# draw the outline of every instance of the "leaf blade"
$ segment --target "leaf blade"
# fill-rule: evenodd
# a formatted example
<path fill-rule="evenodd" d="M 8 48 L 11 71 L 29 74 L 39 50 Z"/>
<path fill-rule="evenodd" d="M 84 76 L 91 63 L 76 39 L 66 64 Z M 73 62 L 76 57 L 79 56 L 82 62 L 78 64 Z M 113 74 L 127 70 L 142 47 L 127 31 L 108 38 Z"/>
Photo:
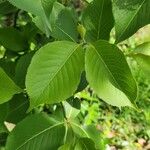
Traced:
<path fill-rule="evenodd" d="M 123 106 L 129 106 L 133 107 L 135 101 L 137 97 L 137 86 L 135 81 L 133 78 L 130 70 L 123 54 L 116 46 L 112 45 L 105 41 L 100 40 L 95 43 L 93 45 L 86 53 L 86 60 L 85 65 L 87 78 L 91 86 L 98 95 L 98 96 L 111 105 L 120 107 Z"/>
<path fill-rule="evenodd" d="M 87 31 L 86 32 L 85 39 L 89 42 L 98 41 L 96 40 L 103 39 L 108 40 L 109 38 L 110 32 L 113 27 L 114 22 L 113 18 L 112 9 L 111 1 L 109 0 L 93 0 L 95 1 L 91 2 L 85 10 L 83 14 L 82 20 L 83 24 L 85 27 Z"/>
<path fill-rule="evenodd" d="M 80 76 L 83 70 L 84 61 L 84 54 L 83 50 L 80 45 L 71 42 L 63 41 L 57 41 L 59 42 L 54 42 L 47 45 L 42 48 L 35 54 L 29 67 L 27 75 L 26 82 L 27 91 L 30 97 L 31 101 L 31 107 L 36 106 L 43 103 L 50 103 L 50 104 L 59 102 L 64 100 L 70 97 L 75 91 L 80 80 Z"/>

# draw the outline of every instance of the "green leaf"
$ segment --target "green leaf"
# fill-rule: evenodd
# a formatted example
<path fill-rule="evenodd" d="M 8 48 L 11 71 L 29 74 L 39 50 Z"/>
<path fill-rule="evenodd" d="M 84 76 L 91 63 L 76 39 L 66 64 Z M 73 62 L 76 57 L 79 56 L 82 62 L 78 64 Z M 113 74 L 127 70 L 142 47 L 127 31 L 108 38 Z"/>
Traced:
<path fill-rule="evenodd" d="M 15 84 L 7 75 L 3 70 L 3 69 L 0 68 L 0 104 L 1 104 L 8 101 L 12 98 L 14 94 L 20 93 L 22 90 L 16 85 Z"/>
<path fill-rule="evenodd" d="M 70 120 L 71 120 L 75 119 L 78 114 L 79 114 L 80 110 L 77 109 L 71 106 L 68 102 L 64 102 L 63 105 L 64 103 L 64 108 L 66 115 L 66 117 Z"/>
<path fill-rule="evenodd" d="M 109 42 L 103 41 L 101 40 L 96 42 L 87 49 L 86 56 L 85 64 L 87 80 L 88 80 L 90 85 L 99 97 L 111 105 L 120 107 L 123 106 L 129 106 L 133 107 L 135 103 L 135 101 L 137 97 L 137 86 L 135 81 L 132 75 L 130 70 L 123 53 L 114 45 L 107 43 Z"/>
<path fill-rule="evenodd" d="M 135 48 L 135 50 L 129 55 L 132 57 L 136 60 L 141 69 L 150 80 L 150 42 L 146 42 L 148 43 L 144 43 Z"/>
<path fill-rule="evenodd" d="M 100 135 L 98 131 L 95 126 L 88 126 L 82 127 L 78 124 L 75 122 L 71 122 L 70 125 L 71 123 L 71 127 L 74 133 L 79 140 L 81 139 L 79 138 L 87 138 L 92 140 L 93 142 L 92 141 L 93 145 L 92 143 L 93 146 L 92 146 L 95 150 L 95 148 L 100 149 L 100 143 L 101 145 L 100 141 L 101 143 L 100 139 Z"/>
<path fill-rule="evenodd" d="M 25 79 L 27 72 L 28 67 L 34 54 L 34 52 L 30 52 L 32 53 L 28 53 L 20 57 L 17 63 L 15 71 L 15 80 L 16 84 L 22 88 L 25 88 Z"/>
<path fill-rule="evenodd" d="M 71 123 L 70 121 L 70 125 L 67 128 L 65 144 L 60 147 L 59 146 L 59 150 L 72 150 L 76 149 L 78 150 L 78 148 L 82 150 L 82 148 L 84 149 L 86 145 L 86 148 L 92 150 L 96 150 L 96 147 L 94 146 L 97 146 L 97 150 L 101 149 L 100 148 L 100 140 L 99 140 L 100 138 L 99 133 L 94 126 L 84 128 L 82 127 L 78 124 L 72 121 Z M 86 129 L 90 128 L 90 130 L 89 131 Z M 95 136 L 94 139 L 91 135 Z M 95 133 L 90 133 L 90 132 L 94 132 Z"/>
<path fill-rule="evenodd" d="M 8 138 L 6 145 L 6 150 L 27 150 L 25 149 L 31 150 L 35 150 L 33 149 L 40 150 L 55 150 L 63 144 L 63 138 L 65 134 L 65 127 L 63 123 L 62 122 L 56 123 L 51 120 L 50 119 L 47 115 L 41 114 L 37 114 L 29 117 L 28 117 L 18 124 L 17 125 L 15 129 L 11 132 Z"/>
<path fill-rule="evenodd" d="M 98 150 L 101 146 L 101 142 L 102 138 L 99 131 L 95 128 L 97 127 L 93 125 L 89 125 L 89 126 L 84 127 L 84 129 L 88 134 L 91 140 L 92 138 L 93 142 L 94 140 L 95 146 Z"/>
<path fill-rule="evenodd" d="M 52 13 L 50 17 L 50 21 L 52 28 L 52 33 L 51 33 L 54 38 L 61 40 L 65 40 L 74 41 L 74 42 L 78 40 L 77 23 L 77 21 L 75 19 L 75 14 L 73 13 L 74 11 L 70 9 L 65 7 L 62 5 L 58 3 L 55 3 Z"/>
<path fill-rule="evenodd" d="M 42 23 L 44 26 L 44 27 L 47 31 L 47 35 L 48 37 L 51 29 L 51 27 L 49 21 L 49 17 L 52 9 L 53 7 L 53 5 L 56 0 L 33 0 L 31 3 L 31 0 L 26 0 L 22 1 L 18 0 L 9 0 L 10 3 L 19 8 L 26 11 L 31 13 L 39 17 L 42 22 Z"/>
<path fill-rule="evenodd" d="M 65 150 L 71 150 L 75 148 L 73 147 L 79 147 L 76 145 L 78 145 L 82 144 L 78 142 L 81 141 L 90 148 L 92 147 L 92 150 L 96 149 L 95 148 L 95 143 L 91 140 L 89 139 L 85 140 L 81 140 L 88 138 L 88 135 L 84 129 L 79 125 L 69 121 L 71 120 L 61 120 L 63 121 L 54 120 L 57 118 L 49 117 L 45 114 L 39 113 L 41 114 L 32 115 L 28 117 L 16 125 L 16 126 L 9 136 L 6 145 L 6 150 L 24 150 L 26 149 L 31 150 L 35 149 L 44 150 L 51 150 L 49 149 L 55 150 L 59 148 L 61 150 L 68 148 Z"/>
<path fill-rule="evenodd" d="M 71 9 L 65 7 L 61 4 L 57 2 L 53 4 L 55 5 L 54 6 L 50 15 L 49 24 L 51 25 L 52 29 L 52 30 L 49 34 L 53 37 L 59 40 L 64 40 L 75 41 L 73 42 L 78 41 L 77 23 L 75 16 L 75 15 Z M 39 29 L 46 34 L 48 33 L 47 27 L 46 29 L 43 22 L 41 18 L 39 17 L 37 17 L 33 19 L 34 22 Z"/>
<path fill-rule="evenodd" d="M 150 1 L 148 0 L 115 0 L 114 3 L 113 9 L 114 13 L 115 20 L 116 24 L 115 23 L 116 33 L 116 43 L 120 42 L 128 38 L 132 35 L 140 28 L 150 23 L 150 13 L 146 12 L 149 10 L 150 6 Z"/>
<path fill-rule="evenodd" d="M 75 146 L 74 150 L 96 150 L 94 143 L 91 139 L 86 138 L 83 138 L 79 139 Z"/>
<path fill-rule="evenodd" d="M 41 4 L 41 0 L 32 0 L 32 3 L 31 0 L 26 0 L 22 1 L 18 0 L 8 0 L 10 3 L 19 8 L 26 11 L 38 16 L 42 16 L 41 15 L 43 16 L 44 11 L 42 5 Z"/>
<path fill-rule="evenodd" d="M 10 28 L 0 28 L 0 43 L 6 48 L 15 52 L 17 52 L 25 50 L 28 48 L 28 44 L 26 40 L 19 31 L 14 28 L 8 27 Z"/>
<path fill-rule="evenodd" d="M 30 99 L 31 108 L 38 106 L 39 104 L 46 103 L 52 104 L 55 103 L 62 101 L 68 98 L 73 95 L 79 83 L 81 74 L 83 70 L 84 62 L 84 51 L 81 46 L 75 43 L 64 41 L 60 41 L 56 42 L 50 43 L 41 48 L 34 56 L 32 60 L 27 73 L 26 82 L 26 88 L 31 100 Z"/>
<path fill-rule="evenodd" d="M 54 2 L 57 0 L 41 0 L 41 3 L 44 9 L 45 13 L 48 19 L 50 16 L 51 12 L 53 8 Z"/>
<path fill-rule="evenodd" d="M 84 26 L 85 26 L 86 30 L 86 34 L 85 39 L 89 42 L 96 41 L 100 39 L 103 39 L 108 40 L 110 35 L 110 32 L 113 27 L 114 21 L 113 19 L 112 8 L 111 0 L 94 0 L 94 1 L 90 3 L 83 13 L 82 21 Z"/>

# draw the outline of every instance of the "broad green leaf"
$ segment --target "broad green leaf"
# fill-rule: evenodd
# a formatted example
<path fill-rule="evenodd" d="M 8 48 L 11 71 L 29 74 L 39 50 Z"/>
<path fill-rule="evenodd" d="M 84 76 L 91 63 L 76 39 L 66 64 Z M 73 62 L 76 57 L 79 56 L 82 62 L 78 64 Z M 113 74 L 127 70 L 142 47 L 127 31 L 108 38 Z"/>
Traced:
<path fill-rule="evenodd" d="M 15 95 L 10 101 L 0 105 L 0 124 L 3 124 L 5 120 L 6 121 L 10 123 L 14 123 L 15 124 L 22 120 L 26 115 L 26 112 L 29 106 L 29 102 L 27 98 L 28 97 L 26 97 L 22 94 L 17 94 L 19 95 Z"/>
<path fill-rule="evenodd" d="M 0 43 L 6 48 L 15 52 L 17 52 L 25 50 L 28 48 L 28 44 L 26 40 L 21 34 L 19 31 L 14 28 L 10 28 L 12 27 L 8 28 L 0 28 Z"/>
<path fill-rule="evenodd" d="M 88 80 L 90 85 L 99 97 L 111 105 L 120 107 L 123 106 L 129 106 L 133 107 L 135 103 L 135 101 L 137 97 L 137 86 L 135 81 L 132 75 L 130 70 L 123 53 L 114 45 L 107 43 L 109 42 L 103 41 L 101 40 L 96 42 L 87 49 L 86 56 L 85 65 L 87 80 Z"/>
<path fill-rule="evenodd" d="M 132 57 L 136 60 L 140 67 L 147 76 L 149 79 L 150 77 L 150 42 L 142 44 L 135 48 L 136 49 L 132 52 L 134 53 L 131 53 L 131 57 Z"/>
<path fill-rule="evenodd" d="M 7 75 L 3 70 L 3 69 L 0 68 L 0 104 L 1 104 L 10 100 L 13 96 L 13 95 L 21 92 L 21 89 L 16 85 L 15 84 Z"/>
<path fill-rule="evenodd" d="M 34 52 L 30 52 L 32 53 L 28 53 L 20 57 L 17 63 L 15 71 L 15 80 L 16 84 L 22 88 L 25 88 L 25 79 L 27 72 L 28 67 L 34 54 Z"/>
<path fill-rule="evenodd" d="M 132 35 L 140 28 L 150 23 L 150 13 L 148 13 L 148 11 L 150 7 L 150 1 L 148 0 L 115 0 L 114 3 L 113 9 L 114 13 L 115 20 L 116 38 L 116 43 L 120 42 L 128 38 Z"/>
<path fill-rule="evenodd" d="M 6 150 L 35 150 L 33 149 L 40 150 L 55 150 L 59 148 L 63 143 L 65 132 L 65 127 L 63 123 L 61 122 L 57 123 L 57 124 L 51 120 L 50 119 L 47 115 L 41 114 L 37 114 L 29 117 L 28 117 L 21 122 L 17 124 L 16 128 L 11 132 L 8 138 L 6 146 Z"/>
<path fill-rule="evenodd" d="M 110 35 L 110 32 L 113 27 L 114 21 L 113 19 L 112 8 L 111 0 L 94 0 L 94 1 L 90 3 L 83 13 L 82 21 L 84 26 L 86 29 L 86 34 L 85 39 L 89 42 L 96 41 L 100 39 L 103 39 L 108 40 Z"/>
<path fill-rule="evenodd" d="M 26 85 L 27 91 L 31 100 L 30 101 L 31 108 L 38 106 L 39 104 L 46 103 L 50 104 L 57 103 L 66 99 L 73 95 L 73 94 L 76 90 L 79 83 L 81 74 L 83 70 L 84 62 L 84 51 L 82 48 L 82 46 L 72 42 L 62 41 L 58 41 L 56 42 L 50 43 L 41 48 L 38 52 L 34 55 L 28 70 L 26 80 Z"/>

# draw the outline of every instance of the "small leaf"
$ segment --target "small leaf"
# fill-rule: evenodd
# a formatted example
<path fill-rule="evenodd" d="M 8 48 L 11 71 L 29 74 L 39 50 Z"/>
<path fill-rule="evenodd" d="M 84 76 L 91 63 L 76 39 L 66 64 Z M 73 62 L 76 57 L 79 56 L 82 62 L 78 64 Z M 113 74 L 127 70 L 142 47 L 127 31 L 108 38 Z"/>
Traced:
<path fill-rule="evenodd" d="M 96 41 L 100 39 L 103 39 L 108 40 L 110 35 L 110 32 L 113 27 L 114 21 L 113 19 L 112 8 L 111 0 L 94 0 L 94 1 L 90 3 L 83 13 L 82 21 L 84 26 L 86 30 L 85 40 L 87 40 L 89 42 Z"/>
<path fill-rule="evenodd" d="M 7 75 L 3 70 L 3 69 L 0 68 L 0 104 L 1 104 L 8 101 L 12 98 L 14 94 L 20 93 L 22 90 L 16 85 L 15 84 Z"/>
<path fill-rule="evenodd" d="M 81 74 L 83 70 L 84 62 L 84 51 L 80 45 L 71 42 L 63 41 L 61 41 L 50 43 L 41 48 L 34 56 L 29 67 L 27 75 L 26 82 L 27 91 L 29 95 L 31 100 L 30 99 L 31 108 L 38 106 L 40 104 L 46 103 L 50 104 L 57 103 L 66 99 L 73 95 L 73 94 L 76 90 L 79 83 Z"/>
<path fill-rule="evenodd" d="M 148 11 L 150 7 L 150 1 L 148 0 L 115 0 L 114 2 L 113 9 L 115 21 L 116 37 L 116 43 L 120 42 L 128 38 L 132 35 L 140 28 L 150 23 L 150 13 L 147 13 L 147 9 Z"/>
<path fill-rule="evenodd" d="M 133 107 L 135 103 L 135 101 L 137 97 L 137 86 L 135 81 L 132 75 L 123 53 L 114 45 L 107 43 L 109 42 L 103 41 L 98 41 L 93 44 L 93 45 L 89 46 L 89 47 L 86 53 L 86 57 L 85 64 L 87 80 L 88 80 L 90 85 L 93 89 L 98 95 L 98 96 L 111 105 L 120 107 L 123 106 L 129 106 Z"/>

